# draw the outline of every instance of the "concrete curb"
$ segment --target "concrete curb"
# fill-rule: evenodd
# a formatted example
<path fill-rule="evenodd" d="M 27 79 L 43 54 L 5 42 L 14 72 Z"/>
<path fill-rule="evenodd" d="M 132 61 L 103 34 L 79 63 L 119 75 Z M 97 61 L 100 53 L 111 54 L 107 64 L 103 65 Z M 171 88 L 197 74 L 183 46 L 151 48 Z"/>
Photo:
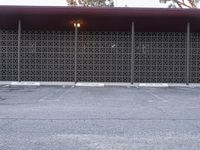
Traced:
<path fill-rule="evenodd" d="M 4 81 L 0 81 L 0 85 L 6 85 L 23 86 L 69 86 L 86 87 L 120 87 L 138 87 L 136 88 L 143 87 L 161 88 L 172 87 L 186 87 L 191 88 L 196 87 L 200 87 L 200 84 L 198 83 L 188 84 L 190 85 L 175 83 L 141 83 L 136 83 L 132 84 L 128 83 L 110 83 L 104 82 L 106 83 L 100 82 L 101 83 L 97 82 L 92 83 L 90 82 L 79 82 L 75 84 L 74 82 L 28 82 L 22 82 Z"/>

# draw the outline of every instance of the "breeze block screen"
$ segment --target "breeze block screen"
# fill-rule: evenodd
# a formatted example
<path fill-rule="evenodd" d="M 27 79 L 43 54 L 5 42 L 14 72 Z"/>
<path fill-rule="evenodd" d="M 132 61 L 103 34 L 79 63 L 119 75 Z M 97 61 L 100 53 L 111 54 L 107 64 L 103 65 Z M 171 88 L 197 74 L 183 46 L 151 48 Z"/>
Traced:
<path fill-rule="evenodd" d="M 40 81 L 63 82 L 75 82 L 75 35 L 74 31 L 29 31 L 23 30 L 21 36 L 20 63 L 20 73 L 21 81 Z M 79 31 L 78 34 L 77 47 L 77 82 L 122 82 L 131 83 L 131 32 L 118 32 L 86 31 Z M 186 49 L 186 33 L 176 32 L 135 32 L 135 44 L 133 61 L 134 63 L 134 68 L 133 75 L 134 83 L 139 83 L 143 82 L 148 83 L 186 83 L 186 74 L 187 64 L 186 60 L 187 56 Z M 0 30 L 0 81 L 17 81 L 18 73 L 18 36 L 16 30 Z M 200 33 L 191 33 L 190 40 L 190 64 L 189 68 L 190 72 L 190 83 L 200 83 Z"/>

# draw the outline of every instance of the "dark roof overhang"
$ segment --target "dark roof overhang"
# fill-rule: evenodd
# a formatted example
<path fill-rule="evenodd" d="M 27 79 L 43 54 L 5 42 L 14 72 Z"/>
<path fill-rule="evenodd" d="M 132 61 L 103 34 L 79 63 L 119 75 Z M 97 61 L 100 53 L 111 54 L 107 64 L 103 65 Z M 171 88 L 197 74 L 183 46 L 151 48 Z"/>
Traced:
<path fill-rule="evenodd" d="M 38 29 L 45 30 L 43 29 L 60 30 L 73 30 L 73 23 L 76 19 L 81 22 L 81 30 L 87 30 L 116 31 L 131 31 L 131 22 L 134 21 L 135 25 L 136 31 L 169 31 L 186 32 L 187 21 L 191 23 L 191 30 L 194 32 L 200 32 L 200 9 L 180 9 L 158 8 L 97 8 L 75 7 L 66 7 L 32 6 L 0 6 L 0 28 L 11 29 L 17 29 L 17 23 L 19 19 L 22 21 L 22 27 L 27 30 Z"/>

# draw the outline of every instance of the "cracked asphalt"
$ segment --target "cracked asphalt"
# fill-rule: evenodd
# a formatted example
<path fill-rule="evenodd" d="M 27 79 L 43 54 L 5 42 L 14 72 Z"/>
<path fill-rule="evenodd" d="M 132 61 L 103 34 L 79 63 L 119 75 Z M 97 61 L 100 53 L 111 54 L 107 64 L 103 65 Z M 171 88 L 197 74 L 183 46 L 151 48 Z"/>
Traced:
<path fill-rule="evenodd" d="M 0 150 L 200 150 L 200 88 L 174 87 L 163 88 L 109 87 L 82 87 L 60 86 L 18 86 L 0 85 Z"/>

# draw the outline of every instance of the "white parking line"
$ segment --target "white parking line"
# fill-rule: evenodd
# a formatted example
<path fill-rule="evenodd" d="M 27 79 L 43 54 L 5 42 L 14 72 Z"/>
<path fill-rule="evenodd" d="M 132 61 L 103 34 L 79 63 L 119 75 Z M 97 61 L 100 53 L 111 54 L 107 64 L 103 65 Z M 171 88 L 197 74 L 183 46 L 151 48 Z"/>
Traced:
<path fill-rule="evenodd" d="M 165 99 L 166 98 L 161 97 L 156 94 L 155 94 L 150 91 L 146 91 L 154 97 L 160 100 L 165 103 L 169 102 Z"/>
<path fill-rule="evenodd" d="M 38 102 L 44 101 L 49 97 L 53 96 L 53 95 L 59 91 L 61 89 L 57 89 L 56 92 L 55 92 L 48 94 L 37 101 L 40 101 Z"/>
<path fill-rule="evenodd" d="M 74 86 L 70 86 L 72 87 L 66 89 L 65 88 L 64 86 L 62 89 L 59 88 L 57 91 L 56 89 L 56 92 L 51 93 L 44 97 L 38 100 L 39 102 L 46 101 L 60 101 L 60 98 L 71 90 Z M 57 99 L 49 99 L 47 98 L 52 98 L 50 97 L 57 95 L 55 94 L 59 93 L 60 89 L 61 90 L 64 89 L 66 90 L 63 90 L 65 91 L 60 94 L 58 94 L 60 95 L 55 98 Z"/>

